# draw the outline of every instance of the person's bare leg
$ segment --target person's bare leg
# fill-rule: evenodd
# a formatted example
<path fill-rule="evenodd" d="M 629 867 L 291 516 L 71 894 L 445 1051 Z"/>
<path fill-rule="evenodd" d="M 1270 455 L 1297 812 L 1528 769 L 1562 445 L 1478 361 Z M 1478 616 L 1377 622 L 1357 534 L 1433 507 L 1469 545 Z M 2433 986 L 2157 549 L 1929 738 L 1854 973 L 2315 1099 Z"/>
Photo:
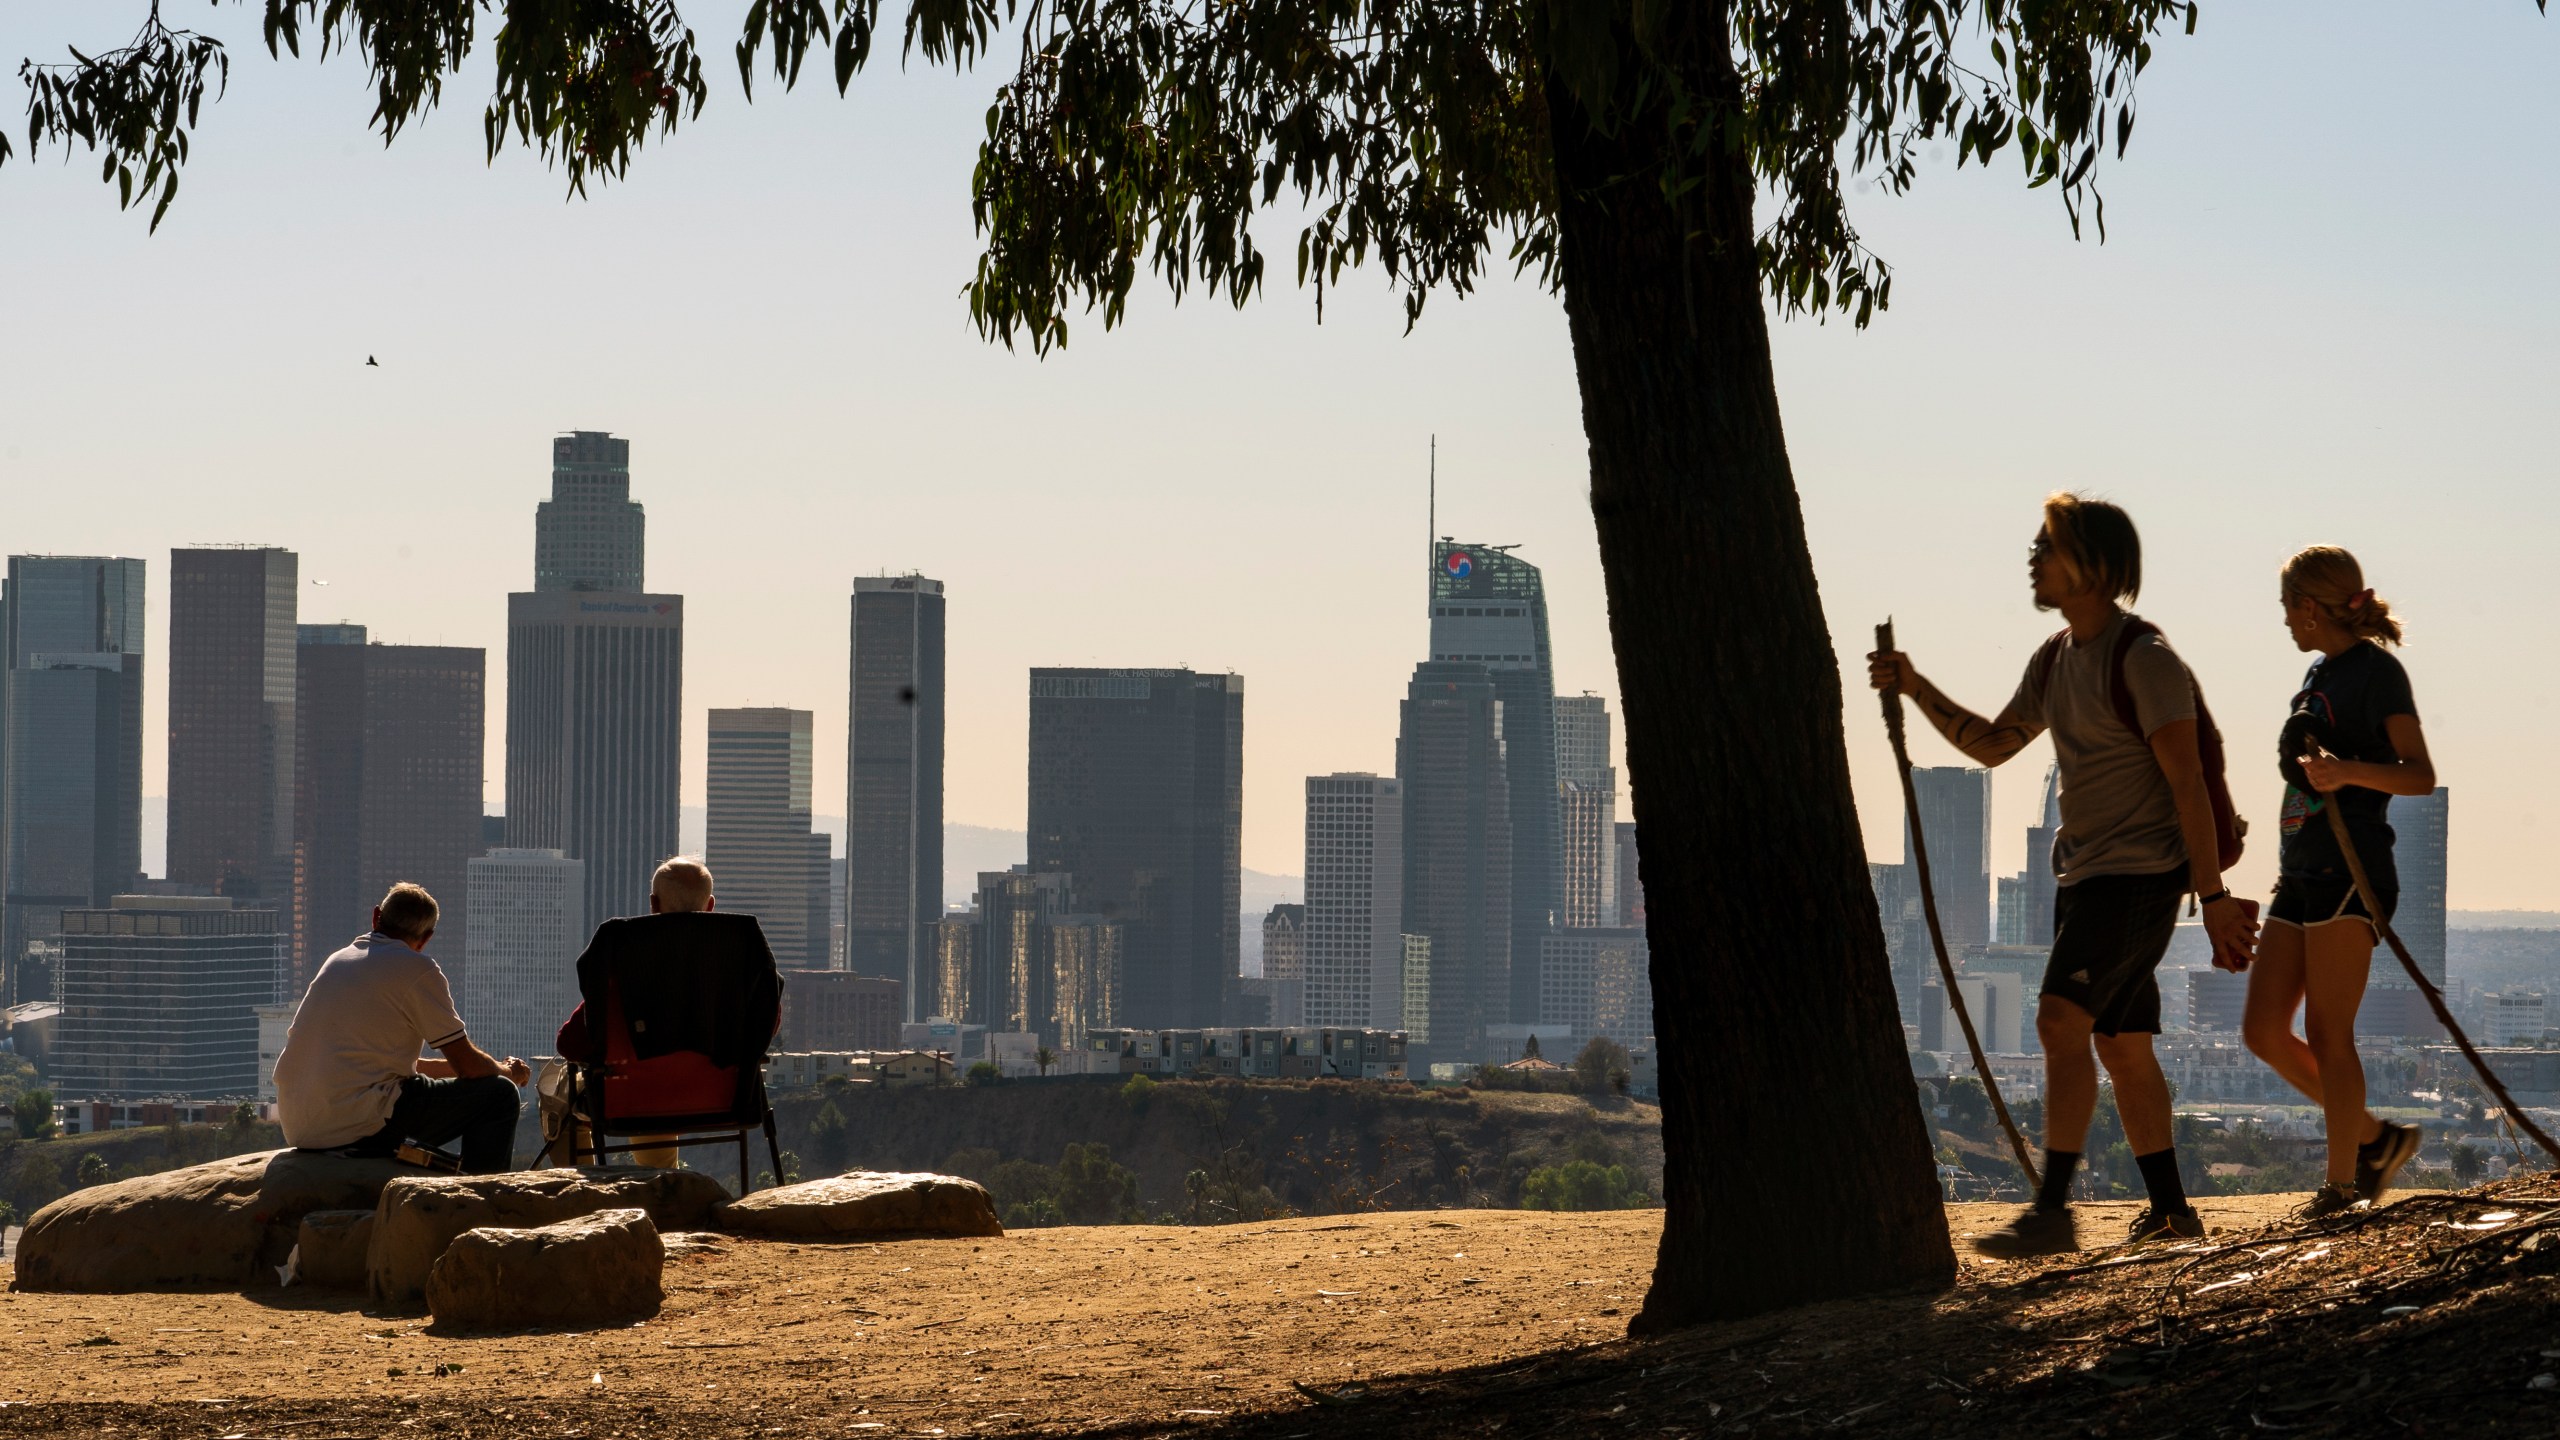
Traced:
<path fill-rule="evenodd" d="M 2291 924 L 2271 923 L 2263 929 L 2256 958 L 2249 968 L 2243 1037 L 2250 1050 L 2293 1087 L 2318 1104 L 2323 1098 L 2319 1062 L 2313 1051 L 2294 1030 L 2295 1017 L 2305 1001 L 2306 931 Z"/>
<path fill-rule="evenodd" d="M 2129 1148 L 2135 1156 L 2149 1155 L 2172 1147 L 2171 1093 L 2153 1046 L 2152 1034 L 2129 1032 L 2113 1036 L 2095 1036 L 2095 1050 L 2112 1080 L 2114 1096 Z"/>
<path fill-rule="evenodd" d="M 2078 1154 L 2083 1150 L 2097 1100 L 2097 1069 L 2090 1042 L 2094 1018 L 2078 1005 L 2051 995 L 2041 996 L 2036 1021 L 2038 1037 L 2045 1054 L 2045 1149 Z"/>
<path fill-rule="evenodd" d="M 2306 931 L 2306 1040 L 2318 1064 L 2321 1083 L 2319 1094 L 2326 1122 L 2328 1147 L 2327 1178 L 2336 1183 L 2354 1182 L 2358 1146 L 2380 1135 L 2379 1121 L 2365 1108 L 2366 1084 L 2355 1042 L 2355 1019 L 2367 984 L 2374 942 L 2373 931 L 2363 923 L 2327 923 Z"/>

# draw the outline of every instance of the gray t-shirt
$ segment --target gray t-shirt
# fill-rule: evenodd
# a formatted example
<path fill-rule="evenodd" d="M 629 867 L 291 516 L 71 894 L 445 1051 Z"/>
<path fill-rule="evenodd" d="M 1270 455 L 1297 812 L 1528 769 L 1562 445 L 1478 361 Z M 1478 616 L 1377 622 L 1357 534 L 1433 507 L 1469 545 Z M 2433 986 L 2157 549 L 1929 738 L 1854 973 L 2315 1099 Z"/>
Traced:
<path fill-rule="evenodd" d="M 2129 731 L 2113 699 L 2113 659 L 2127 617 L 2122 611 L 2086 645 L 2065 637 L 2047 675 L 2040 656 L 2031 660 L 2010 708 L 2029 732 L 2052 731 L 2059 768 L 2061 828 L 2054 842 L 2052 860 L 2057 882 L 2065 886 L 2094 875 L 2156 875 L 2183 867 L 2188 858 L 2173 794 L 2147 739 L 2163 725 L 2196 717 L 2191 674 L 2159 634 L 2139 636 L 2124 654 L 2125 681 L 2143 733 Z"/>

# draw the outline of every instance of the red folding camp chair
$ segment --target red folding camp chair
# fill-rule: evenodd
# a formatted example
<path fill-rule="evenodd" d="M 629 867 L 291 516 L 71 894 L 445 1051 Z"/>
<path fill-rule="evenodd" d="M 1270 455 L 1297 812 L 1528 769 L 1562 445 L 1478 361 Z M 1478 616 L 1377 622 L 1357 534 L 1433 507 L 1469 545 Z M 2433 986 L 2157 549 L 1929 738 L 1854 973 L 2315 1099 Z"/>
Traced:
<path fill-rule="evenodd" d="M 778 1181 L 784 1173 L 773 1114 L 763 1086 L 762 1051 L 771 1037 L 755 1036 L 748 1048 L 758 1063 L 719 1067 L 703 1053 L 682 1049 L 651 1058 L 638 1057 L 621 1003 L 619 985 L 608 979 L 604 998 L 603 1060 L 570 1065 L 569 1116 L 572 1163 L 605 1163 L 604 1157 L 657 1149 L 734 1142 L 738 1148 L 741 1196 L 752 1190 L 750 1134 L 761 1127 Z"/>

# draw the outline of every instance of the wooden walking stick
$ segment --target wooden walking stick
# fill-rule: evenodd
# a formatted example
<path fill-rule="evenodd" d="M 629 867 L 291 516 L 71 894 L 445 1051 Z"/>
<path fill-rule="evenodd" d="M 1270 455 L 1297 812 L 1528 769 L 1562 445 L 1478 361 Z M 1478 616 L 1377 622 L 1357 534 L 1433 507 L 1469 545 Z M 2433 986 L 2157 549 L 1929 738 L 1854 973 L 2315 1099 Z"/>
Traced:
<path fill-rule="evenodd" d="M 2028 1146 L 2006 1106 L 1973 1022 L 1964 1003 L 1942 933 L 1907 746 L 1899 686 L 1880 695 L 1886 727 L 1897 766 L 1926 923 L 1949 1007 L 1955 1014 L 1992 1107 L 2008 1139 L 2031 1192 L 2042 1183 Z M 1876 626 L 1875 636 L 1878 653 L 1894 653 L 1895 649 L 1891 620 Z"/>
<path fill-rule="evenodd" d="M 2448 1010 L 2438 987 L 2425 976 L 2400 938 L 2386 919 L 2352 839 L 2335 793 L 2331 793 L 2323 806 L 2348 868 L 2354 886 L 2375 927 L 2485 1085 L 2502 1106 L 2507 1117 L 2544 1149 L 2547 1157 L 2560 1167 L 2560 1148 L 2516 1102 Z"/>

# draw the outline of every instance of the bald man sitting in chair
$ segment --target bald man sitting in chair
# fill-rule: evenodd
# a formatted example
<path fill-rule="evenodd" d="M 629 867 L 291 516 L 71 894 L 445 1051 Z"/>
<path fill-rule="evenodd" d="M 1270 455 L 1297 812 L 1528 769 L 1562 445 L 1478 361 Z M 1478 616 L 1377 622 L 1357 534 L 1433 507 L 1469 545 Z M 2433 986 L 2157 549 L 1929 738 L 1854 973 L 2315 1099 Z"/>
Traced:
<path fill-rule="evenodd" d="M 681 856 L 662 862 L 652 877 L 649 915 L 608 920 L 599 926 L 577 965 L 582 994 L 598 994 L 607 975 L 620 989 L 622 1019 L 638 1059 L 653 1059 L 675 1052 L 696 1052 L 712 1066 L 762 1065 L 764 1048 L 778 1030 L 781 975 L 754 916 L 718 913 L 712 873 L 700 860 Z M 603 1058 L 605 1040 L 583 1000 L 557 1033 L 556 1050 L 565 1062 L 582 1063 Z M 632 1156 L 637 1163 L 671 1169 L 678 1162 L 675 1146 L 650 1144 L 673 1137 L 643 1136 Z M 570 1137 L 565 1129 L 553 1153 Z"/>

